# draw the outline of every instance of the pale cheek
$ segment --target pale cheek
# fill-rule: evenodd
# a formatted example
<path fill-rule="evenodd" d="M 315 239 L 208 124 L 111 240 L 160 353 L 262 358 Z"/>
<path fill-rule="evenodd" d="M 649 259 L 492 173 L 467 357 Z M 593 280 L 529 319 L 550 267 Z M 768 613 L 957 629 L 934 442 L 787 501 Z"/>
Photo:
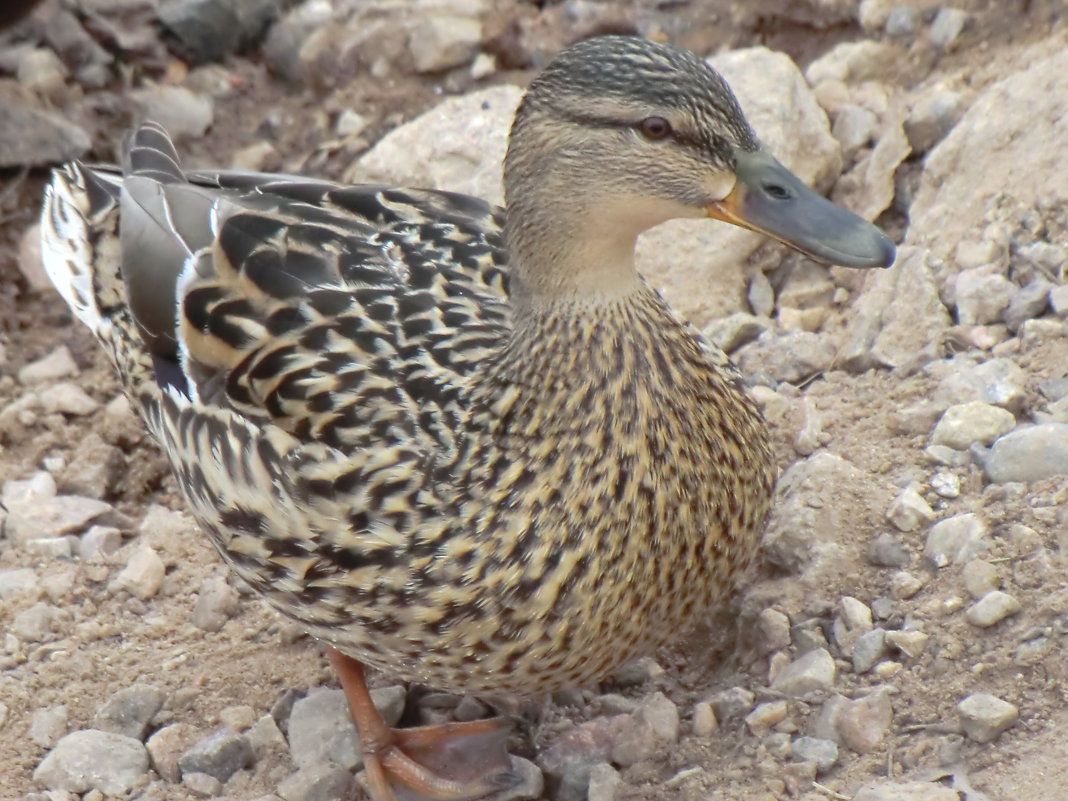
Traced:
<path fill-rule="evenodd" d="M 734 189 L 737 181 L 736 176 L 729 172 L 723 172 L 717 171 L 706 173 L 702 181 L 702 186 L 711 200 L 721 200 L 727 197 Z"/>

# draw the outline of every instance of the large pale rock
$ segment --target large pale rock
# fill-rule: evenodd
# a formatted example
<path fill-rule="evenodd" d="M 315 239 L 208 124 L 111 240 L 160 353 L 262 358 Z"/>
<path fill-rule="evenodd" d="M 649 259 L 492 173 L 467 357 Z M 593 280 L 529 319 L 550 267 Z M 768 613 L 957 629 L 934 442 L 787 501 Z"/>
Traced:
<path fill-rule="evenodd" d="M 969 231 L 982 224 L 987 206 L 995 195 L 1005 195 L 1028 207 L 1040 199 L 1066 195 L 1063 173 L 1063 154 L 1068 151 L 1068 50 L 1060 46 L 1051 56 L 1042 51 L 1049 45 L 1038 45 L 1030 56 L 1021 55 L 1019 63 L 1029 65 L 984 90 L 948 135 L 929 153 L 918 193 L 910 211 L 909 242 L 928 245 L 944 258 Z"/>
<path fill-rule="evenodd" d="M 932 271 L 927 265 L 927 250 L 902 246 L 898 251 L 896 262 L 890 269 L 868 272 L 860 297 L 851 305 L 840 361 L 850 369 L 863 370 L 879 366 L 899 367 L 923 354 L 933 358 L 941 355 L 942 332 L 951 324 L 949 313 L 940 300 Z"/>
<path fill-rule="evenodd" d="M 897 168 L 910 154 L 911 148 L 903 127 L 902 112 L 898 111 L 888 116 L 887 122 L 882 125 L 874 148 L 868 153 L 861 157 L 855 167 L 836 184 L 833 196 L 834 201 L 866 219 L 874 220 L 892 204 L 895 193 L 895 176 Z"/>
<path fill-rule="evenodd" d="M 350 169 L 344 180 L 351 182 L 373 182 L 448 190 L 476 196 L 498 205 L 502 203 L 501 168 L 506 149 L 508 132 L 523 90 L 513 85 L 502 85 L 447 100 L 385 136 Z"/>

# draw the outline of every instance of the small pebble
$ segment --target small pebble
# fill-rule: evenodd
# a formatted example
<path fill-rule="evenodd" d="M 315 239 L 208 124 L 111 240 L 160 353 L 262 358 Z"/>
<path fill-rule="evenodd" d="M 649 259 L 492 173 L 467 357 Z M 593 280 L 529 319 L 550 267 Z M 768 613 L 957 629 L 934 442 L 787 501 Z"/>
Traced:
<path fill-rule="evenodd" d="M 817 772 L 821 774 L 827 772 L 837 763 L 839 756 L 838 744 L 831 740 L 807 736 L 803 736 L 793 740 L 792 749 L 794 757 L 799 760 L 813 762 L 816 766 Z"/>
<path fill-rule="evenodd" d="M 911 554 L 905 547 L 898 537 L 888 532 L 883 532 L 869 542 L 866 552 L 866 557 L 871 564 L 882 567 L 905 567 L 911 560 Z"/>
<path fill-rule="evenodd" d="M 154 715 L 162 708 L 165 698 L 164 692 L 156 687 L 144 684 L 135 684 L 118 691 L 97 710 L 92 722 L 93 728 L 142 740 Z"/>
<path fill-rule="evenodd" d="M 271 715 L 264 715 L 254 722 L 246 733 L 257 763 L 267 759 L 277 759 L 280 755 L 288 754 L 288 744 L 274 719 Z"/>
<path fill-rule="evenodd" d="M 115 579 L 115 584 L 118 588 L 126 590 L 141 600 L 146 600 L 154 596 L 159 590 L 162 585 L 165 573 L 165 566 L 155 550 L 147 546 L 142 546 L 133 551 L 124 568 Z"/>
<path fill-rule="evenodd" d="M 589 783 L 587 793 L 587 801 L 615 801 L 622 783 L 622 779 L 618 771 L 609 764 L 604 762 L 593 765 L 590 769 Z"/>
<path fill-rule="evenodd" d="M 992 591 L 997 589 L 999 584 L 997 570 L 991 563 L 981 559 L 972 559 L 966 563 L 962 571 L 962 576 L 965 588 L 972 597 L 977 600 L 982 598 Z"/>
<path fill-rule="evenodd" d="M 11 631 L 23 640 L 31 642 L 41 642 L 51 639 L 57 620 L 57 608 L 44 602 L 37 602 L 28 608 L 21 611 L 15 615 L 11 625 Z"/>
<path fill-rule="evenodd" d="M 924 551 L 924 556 L 937 567 L 941 568 L 951 564 L 959 564 L 967 561 L 988 548 L 990 544 L 986 522 L 975 513 L 965 513 L 941 520 L 933 525 L 927 534 Z"/>
<path fill-rule="evenodd" d="M 941 497 L 951 499 L 959 497 L 961 490 L 961 479 L 957 474 L 942 471 L 933 475 L 930 482 L 931 487 L 934 492 Z"/>
<path fill-rule="evenodd" d="M 31 568 L 17 568 L 6 570 L 0 570 L 0 600 L 7 600 L 22 595 L 30 597 L 39 595 L 39 580 L 36 571 Z"/>
<path fill-rule="evenodd" d="M 122 546 L 122 535 L 120 530 L 109 526 L 93 525 L 81 537 L 79 543 L 79 556 L 82 561 L 87 561 L 97 554 L 108 555 L 116 552 Z"/>
<path fill-rule="evenodd" d="M 852 657 L 854 672 L 862 675 L 872 669 L 875 665 L 887 652 L 886 636 L 887 632 L 881 628 L 875 628 L 861 634 L 856 640 L 852 649 Z"/>
<path fill-rule="evenodd" d="M 755 694 L 743 687 L 736 686 L 716 693 L 708 699 L 713 709 L 716 719 L 722 723 L 742 716 L 752 709 L 755 702 Z"/>
<path fill-rule="evenodd" d="M 791 645 L 790 622 L 788 617 L 780 611 L 771 608 L 762 610 L 757 621 L 757 632 L 762 653 L 769 653 L 787 648 Z"/>
<path fill-rule="evenodd" d="M 914 36 L 921 17 L 920 10 L 906 5 L 899 5 L 889 11 L 885 23 L 885 30 L 888 36 L 893 38 L 910 39 Z"/>
<path fill-rule="evenodd" d="M 784 700 L 766 702 L 758 705 L 750 714 L 745 717 L 745 722 L 750 731 L 754 736 L 761 737 L 769 733 L 772 728 L 785 719 L 788 711 L 788 703 Z"/>
<path fill-rule="evenodd" d="M 181 772 L 178 761 L 181 755 L 201 737 L 202 732 L 191 724 L 178 722 L 161 728 L 148 738 L 146 745 L 153 769 L 165 780 L 174 784 L 181 780 Z"/>
<path fill-rule="evenodd" d="M 914 781 L 891 781 L 866 784 L 858 789 L 851 801 L 961 801 L 961 795 L 957 790 L 942 784 Z"/>
<path fill-rule="evenodd" d="M 228 619 L 237 613 L 239 606 L 239 595 L 236 589 L 228 583 L 224 576 L 214 575 L 205 579 L 200 588 L 190 619 L 194 626 L 202 630 L 212 632 L 220 631 Z"/>
<path fill-rule="evenodd" d="M 706 702 L 699 702 L 694 705 L 692 727 L 693 734 L 698 737 L 709 737 L 715 732 L 718 727 L 718 723 L 713 709 L 710 703 Z"/>
<path fill-rule="evenodd" d="M 354 777 L 349 770 L 329 762 L 314 764 L 301 768 L 278 784 L 277 793 L 285 801 L 333 801 L 351 797 L 355 784 Z"/>
<path fill-rule="evenodd" d="M 27 364 L 18 371 L 18 379 L 21 384 L 25 385 L 60 379 L 78 375 L 79 370 L 69 350 L 65 345 L 61 345 L 42 358 Z"/>
<path fill-rule="evenodd" d="M 223 731 L 197 742 L 179 758 L 178 765 L 183 775 L 190 773 L 205 773 L 222 782 L 227 782 L 234 773 L 252 764 L 254 757 L 250 743 L 244 735 Z"/>
<path fill-rule="evenodd" d="M 772 684 L 773 689 L 790 697 L 801 697 L 811 692 L 828 690 L 834 685 L 836 667 L 833 659 L 828 651 L 822 648 L 818 648 L 804 654 L 789 664 L 780 673 Z"/>
<path fill-rule="evenodd" d="M 966 450 L 974 443 L 989 445 L 996 439 L 1012 430 L 1016 424 L 1016 417 L 1010 412 L 997 406 L 977 401 L 951 406 L 942 416 L 932 433 L 931 444 L 942 445 L 958 450 Z"/>
<path fill-rule="evenodd" d="M 1004 619 L 1021 611 L 1022 607 L 1019 601 L 1013 596 L 998 590 L 993 590 L 985 595 L 965 612 L 965 618 L 974 625 L 980 627 L 990 627 Z"/>
<path fill-rule="evenodd" d="M 135 739 L 111 733 L 88 729 L 73 732 L 63 737 L 35 769 L 33 776 L 35 781 L 51 790 L 65 790 L 81 793 L 96 789 L 107 795 L 123 796 L 139 784 L 148 771 L 148 757 L 144 745 Z"/>
<path fill-rule="evenodd" d="M 196 772 L 187 773 L 182 776 L 182 785 L 188 789 L 196 795 L 203 797 L 213 797 L 221 794 L 223 784 L 216 778 L 206 773 Z"/>
<path fill-rule="evenodd" d="M 997 440 L 988 452 L 978 455 L 988 479 L 991 483 L 1032 482 L 1068 473 L 1068 423 L 1046 423 L 1023 428 L 1009 433 Z"/>
<path fill-rule="evenodd" d="M 920 494 L 916 485 L 910 485 L 895 497 L 887 511 L 886 515 L 889 522 L 902 532 L 909 532 L 914 531 L 934 520 L 935 514 L 929 505 Z"/>
<path fill-rule="evenodd" d="M 864 754 L 870 753 L 880 744 L 890 728 L 893 720 L 893 711 L 888 693 L 883 690 L 879 690 L 865 697 L 844 703 L 836 718 L 835 724 L 842 743 L 857 753 Z"/>
<path fill-rule="evenodd" d="M 929 637 L 926 633 L 916 630 L 887 631 L 886 638 L 887 644 L 911 658 L 915 658 L 921 655 L 926 648 Z"/>
<path fill-rule="evenodd" d="M 1013 726 L 1019 718 L 1019 712 L 1016 706 L 993 695 L 985 693 L 978 693 L 969 696 L 960 702 L 957 707 L 962 727 L 966 735 L 975 742 L 986 743 L 993 741 L 1002 733 Z"/>
<path fill-rule="evenodd" d="M 68 711 L 66 705 L 57 705 L 36 710 L 31 717 L 29 729 L 29 735 L 31 740 L 38 745 L 45 747 L 52 747 L 67 730 L 68 722 Z"/>
<path fill-rule="evenodd" d="M 617 733 L 612 746 L 612 761 L 623 766 L 629 766 L 653 757 L 663 746 L 675 743 L 679 735 L 679 716 L 677 706 L 661 692 L 656 692 L 644 699 L 637 709 L 630 717 L 628 724 Z"/>
<path fill-rule="evenodd" d="M 967 13 L 960 9 L 944 7 L 937 12 L 928 34 L 930 42 L 937 48 L 947 51 L 954 49 L 968 19 Z"/>

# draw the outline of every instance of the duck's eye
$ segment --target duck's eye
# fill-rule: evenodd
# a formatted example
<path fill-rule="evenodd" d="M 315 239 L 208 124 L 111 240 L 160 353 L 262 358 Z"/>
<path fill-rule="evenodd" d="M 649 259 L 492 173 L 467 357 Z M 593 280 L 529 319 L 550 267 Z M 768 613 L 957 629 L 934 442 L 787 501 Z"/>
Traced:
<path fill-rule="evenodd" d="M 671 125 L 665 118 L 654 116 L 642 120 L 638 125 L 638 129 L 642 136 L 651 141 L 663 140 L 672 134 L 673 130 Z"/>

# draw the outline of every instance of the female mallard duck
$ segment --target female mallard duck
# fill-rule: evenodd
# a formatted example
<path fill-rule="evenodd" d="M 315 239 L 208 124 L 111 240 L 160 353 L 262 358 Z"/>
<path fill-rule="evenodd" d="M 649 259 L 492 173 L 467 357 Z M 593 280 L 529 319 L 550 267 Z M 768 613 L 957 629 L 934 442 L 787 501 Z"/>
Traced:
<path fill-rule="evenodd" d="M 457 692 L 538 694 L 599 679 L 640 652 L 656 647 L 727 595 L 734 579 L 752 560 L 772 491 L 775 467 L 764 423 L 729 360 L 676 315 L 634 269 L 635 238 L 645 229 L 673 217 L 713 217 L 762 231 L 824 262 L 862 267 L 889 265 L 894 247 L 876 228 L 813 193 L 761 148 L 726 83 L 695 54 L 636 38 L 609 36 L 582 41 L 562 52 L 532 84 L 517 112 L 504 169 L 507 210 L 447 192 L 341 185 L 290 176 L 183 172 L 165 131 L 148 122 L 128 142 L 121 175 L 73 163 L 58 172 L 46 195 L 42 227 L 49 274 L 73 310 L 100 338 L 147 425 L 166 452 L 188 504 L 227 563 L 283 613 L 330 645 L 361 736 L 372 797 L 466 798 L 484 794 L 504 781 L 507 761 L 464 767 L 444 751 L 445 740 L 481 746 L 495 722 L 392 731 L 377 716 L 365 689 L 360 662 L 405 679 Z"/>

